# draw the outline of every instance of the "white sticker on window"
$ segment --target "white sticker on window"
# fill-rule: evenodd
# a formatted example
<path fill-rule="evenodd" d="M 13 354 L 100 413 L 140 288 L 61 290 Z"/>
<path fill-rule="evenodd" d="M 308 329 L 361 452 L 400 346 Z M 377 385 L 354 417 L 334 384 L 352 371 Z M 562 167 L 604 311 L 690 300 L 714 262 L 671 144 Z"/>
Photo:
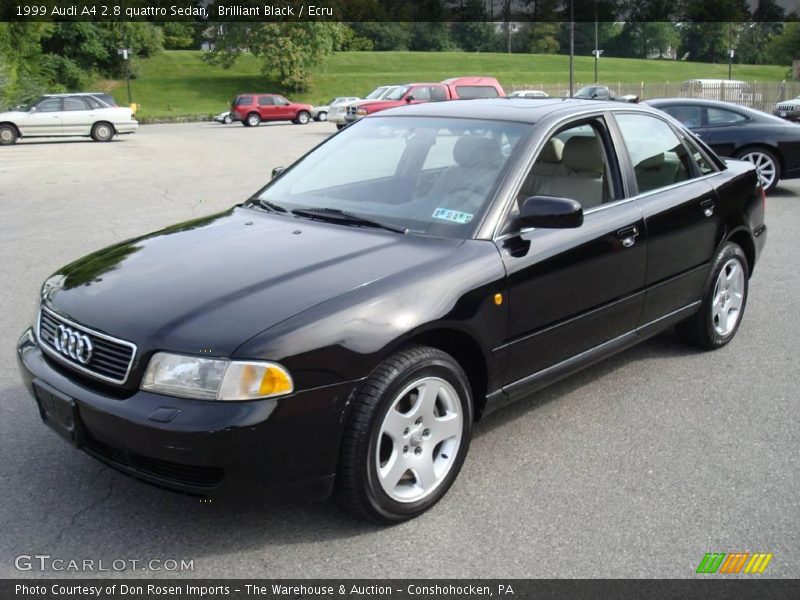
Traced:
<path fill-rule="evenodd" d="M 452 210 L 445 208 L 437 207 L 434 211 L 432 217 L 435 218 L 449 221 L 461 224 L 467 224 L 471 222 L 474 216 L 472 213 L 470 213 Z"/>

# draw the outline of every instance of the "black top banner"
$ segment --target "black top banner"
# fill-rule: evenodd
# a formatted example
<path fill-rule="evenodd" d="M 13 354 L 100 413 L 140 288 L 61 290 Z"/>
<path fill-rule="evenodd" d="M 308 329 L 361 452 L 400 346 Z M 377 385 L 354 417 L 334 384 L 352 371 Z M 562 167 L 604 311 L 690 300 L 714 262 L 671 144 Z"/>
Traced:
<path fill-rule="evenodd" d="M 0 5 L 0 21 L 147 21 L 244 22 L 248 21 L 423 22 L 622 22 L 775 22 L 798 19 L 797 0 L 639 0 L 635 2 L 618 0 L 191 0 L 1 0 Z"/>

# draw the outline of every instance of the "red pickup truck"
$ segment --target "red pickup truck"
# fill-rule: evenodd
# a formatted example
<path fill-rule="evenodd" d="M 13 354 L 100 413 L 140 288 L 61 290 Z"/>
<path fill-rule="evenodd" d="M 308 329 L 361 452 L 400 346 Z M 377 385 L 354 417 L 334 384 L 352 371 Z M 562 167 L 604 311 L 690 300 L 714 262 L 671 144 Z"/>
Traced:
<path fill-rule="evenodd" d="M 312 105 L 291 102 L 279 94 L 257 93 L 247 93 L 238 95 L 231 105 L 231 116 L 233 120 L 242 122 L 244 126 L 252 127 L 257 126 L 263 121 L 271 121 L 290 120 L 297 124 L 305 124 L 310 121 Z"/>
<path fill-rule="evenodd" d="M 447 79 L 439 83 L 413 83 L 396 86 L 394 90 L 380 101 L 358 102 L 348 105 L 344 121 L 349 124 L 369 114 L 407 104 L 413 104 L 425 102 L 464 99 L 504 97 L 506 93 L 494 77 L 459 77 Z"/>

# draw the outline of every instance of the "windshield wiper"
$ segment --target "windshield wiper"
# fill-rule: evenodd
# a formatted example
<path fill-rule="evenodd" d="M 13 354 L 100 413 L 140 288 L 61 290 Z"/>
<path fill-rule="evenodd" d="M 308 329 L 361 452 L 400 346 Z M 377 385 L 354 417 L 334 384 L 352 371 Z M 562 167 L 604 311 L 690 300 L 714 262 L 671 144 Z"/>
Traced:
<path fill-rule="evenodd" d="M 295 209 L 290 212 L 295 215 L 303 217 L 316 218 L 336 222 L 346 223 L 376 227 L 398 233 L 404 234 L 408 234 L 408 229 L 398 226 L 386 223 L 367 217 L 350 212 L 332 208 L 309 208 L 305 209 Z"/>
<path fill-rule="evenodd" d="M 287 209 L 280 205 L 262 198 L 255 197 L 250 199 L 251 203 L 255 203 L 261 207 L 274 212 L 285 213 L 287 212 Z"/>

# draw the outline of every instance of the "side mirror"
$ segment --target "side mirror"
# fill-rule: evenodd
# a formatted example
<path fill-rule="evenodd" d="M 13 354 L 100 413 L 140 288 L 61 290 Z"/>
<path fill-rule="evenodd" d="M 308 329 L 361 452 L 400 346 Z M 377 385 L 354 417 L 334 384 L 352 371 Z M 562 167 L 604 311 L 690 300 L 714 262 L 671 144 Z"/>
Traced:
<path fill-rule="evenodd" d="M 560 197 L 540 196 L 534 196 L 526 199 L 521 209 L 519 217 L 523 227 L 552 228 L 579 228 L 583 223 L 583 214 L 581 205 L 575 200 Z"/>
<path fill-rule="evenodd" d="M 286 169 L 286 167 L 276 167 L 272 169 L 271 178 L 275 179 L 281 175 Z"/>
<path fill-rule="evenodd" d="M 410 95 L 405 98 L 406 103 L 410 103 L 411 102 L 415 99 L 413 95 Z"/>

